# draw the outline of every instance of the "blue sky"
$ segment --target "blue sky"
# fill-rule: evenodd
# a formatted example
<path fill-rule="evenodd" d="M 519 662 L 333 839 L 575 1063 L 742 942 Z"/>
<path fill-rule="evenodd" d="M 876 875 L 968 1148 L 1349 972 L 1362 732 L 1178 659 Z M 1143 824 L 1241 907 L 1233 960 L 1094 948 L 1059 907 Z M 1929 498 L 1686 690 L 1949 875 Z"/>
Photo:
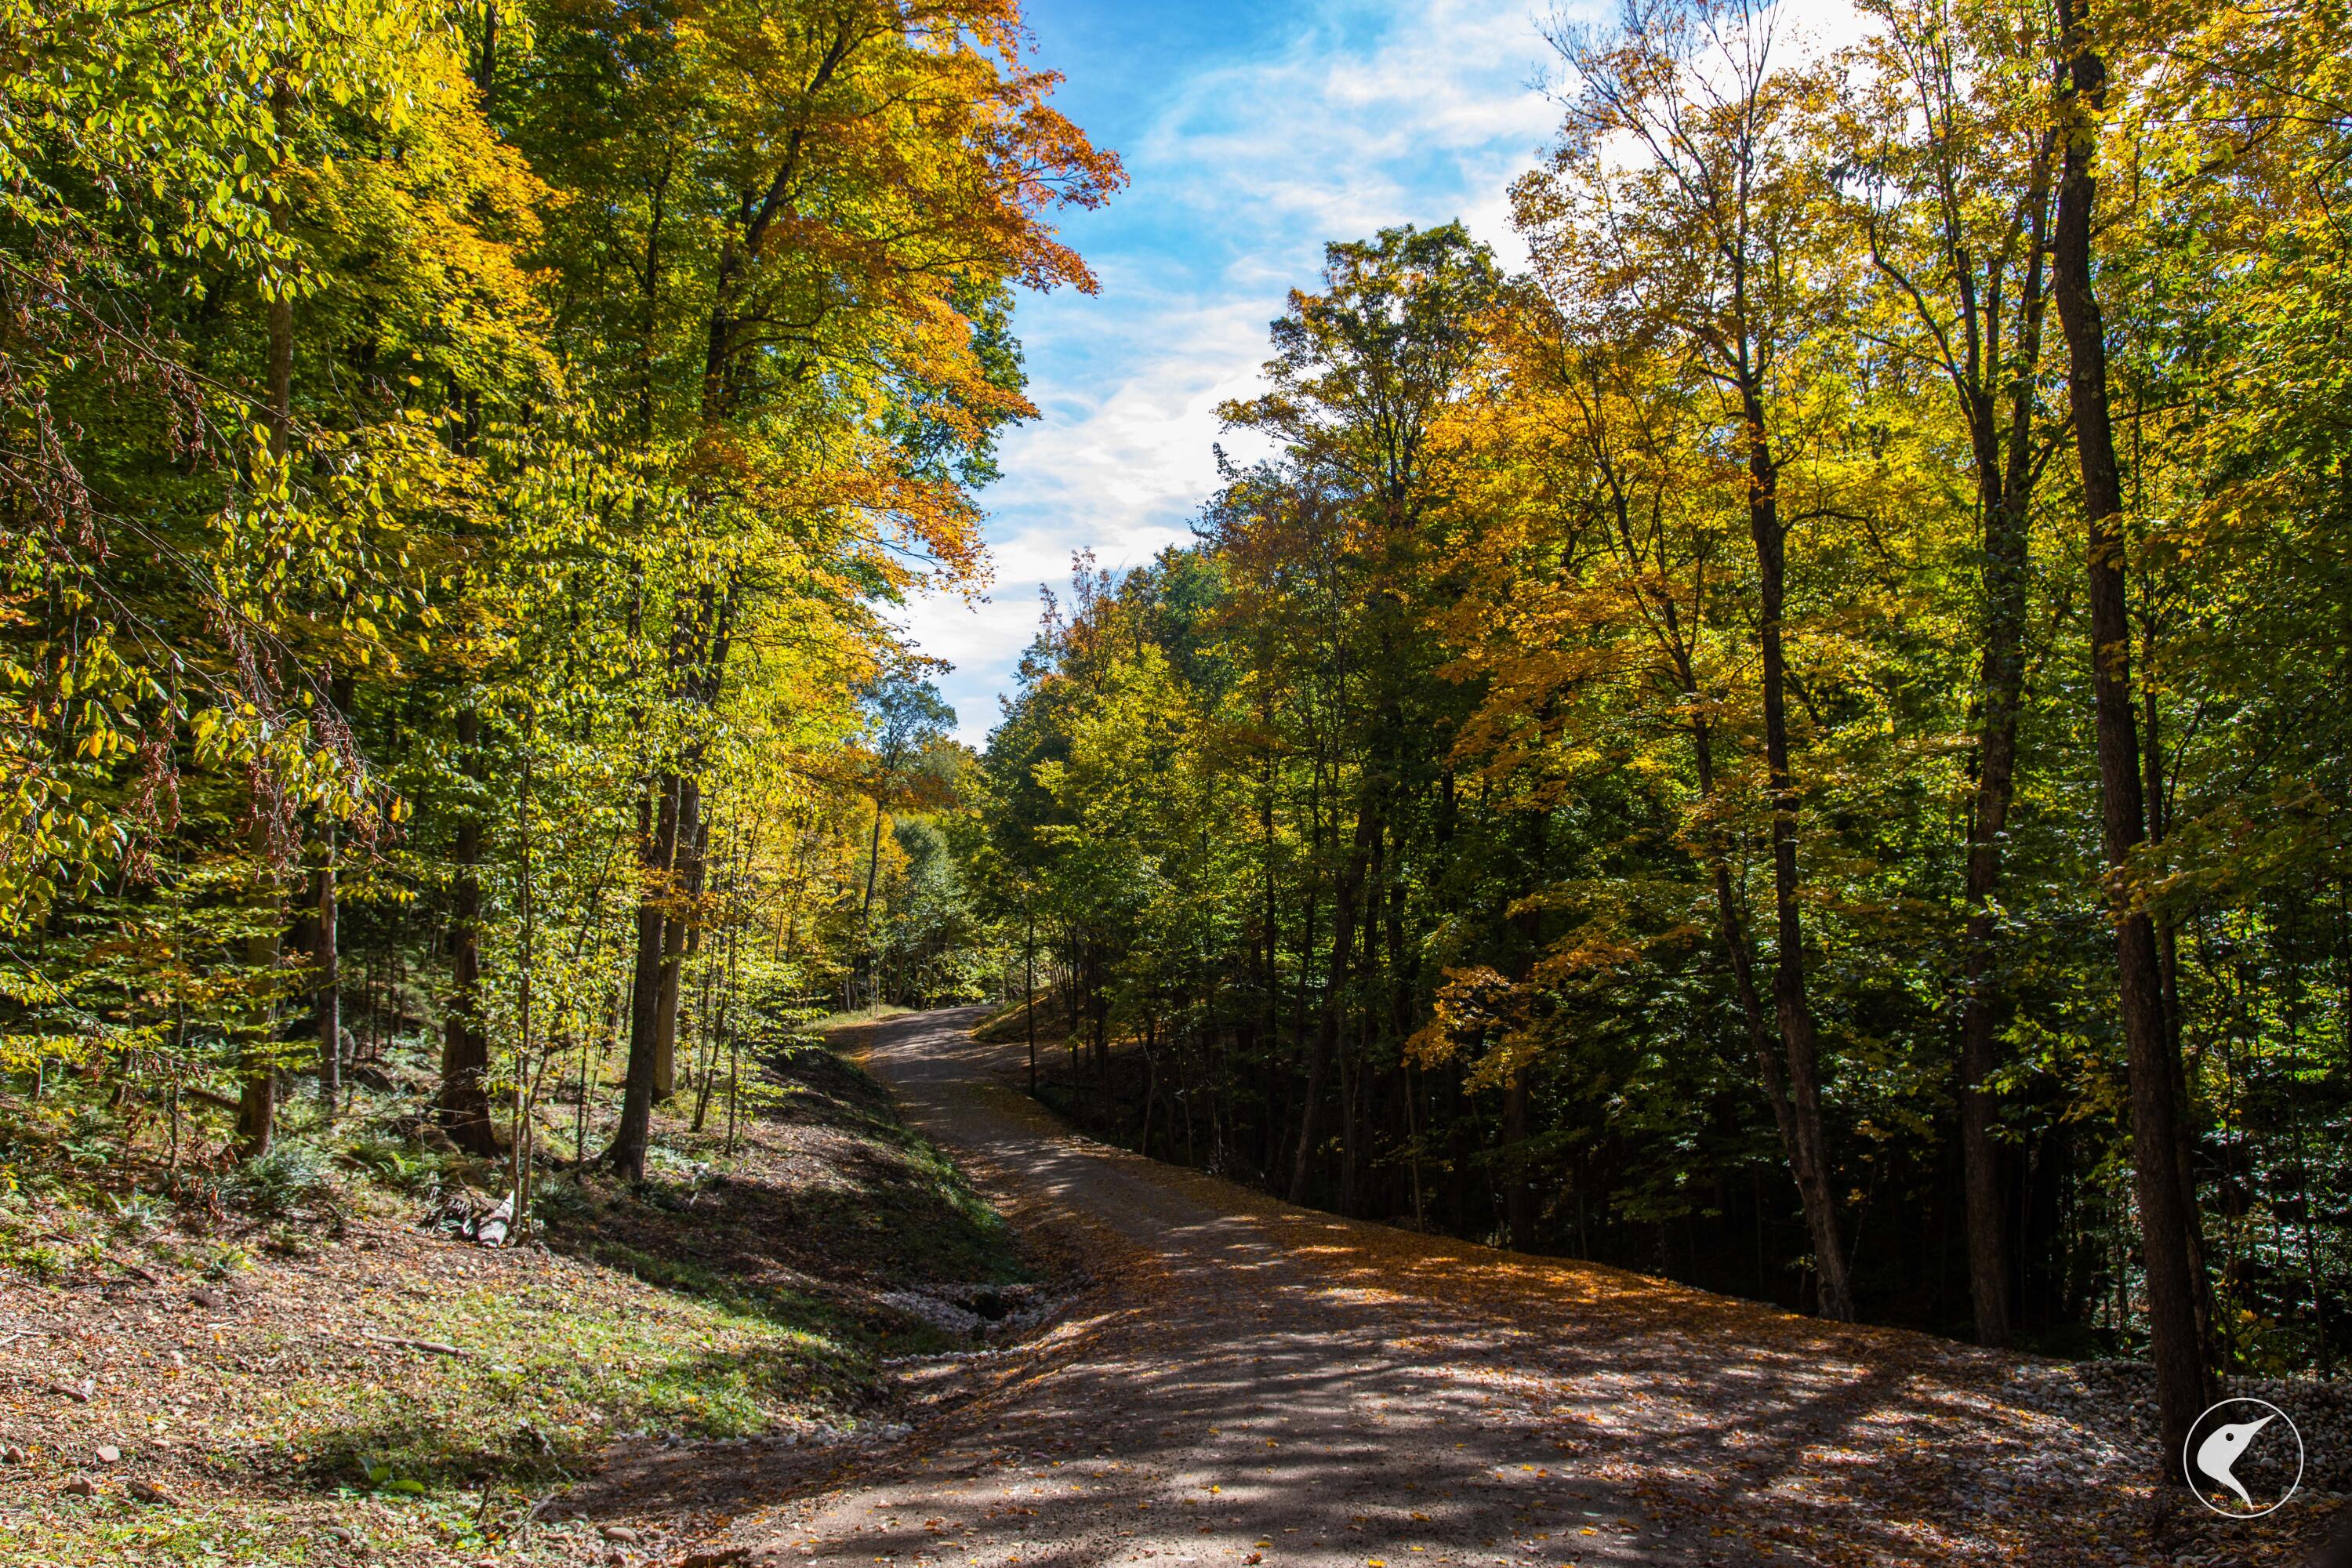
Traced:
<path fill-rule="evenodd" d="M 920 647 L 957 667 L 939 682 L 958 710 L 962 739 L 982 743 L 1037 621 L 1037 584 L 1066 584 L 1072 552 L 1091 546 L 1105 567 L 1137 565 L 1180 541 L 1214 483 L 1215 404 L 1251 390 L 1287 288 L 1312 283 L 1326 239 L 1364 237 L 1385 225 L 1465 220 L 1514 265 L 1521 256 L 1508 231 L 1506 184 L 1538 157 L 1557 114 L 1535 85 L 1550 55 L 1538 30 L 1540 0 L 1430 0 L 1425 5 L 1342 0 L 1302 5 L 1035 0 L 1029 10 L 1039 63 L 1067 77 L 1056 100 L 1098 143 L 1123 155 L 1132 184 L 1102 211 L 1071 216 L 1063 229 L 1099 275 L 1100 294 L 1024 297 L 1016 319 L 1041 418 L 1004 440 L 1002 480 L 984 493 L 996 577 L 987 603 L 933 597 L 911 605 L 905 619 Z M 1226 439 L 1229 451 L 1252 456 L 1248 442 Z"/>

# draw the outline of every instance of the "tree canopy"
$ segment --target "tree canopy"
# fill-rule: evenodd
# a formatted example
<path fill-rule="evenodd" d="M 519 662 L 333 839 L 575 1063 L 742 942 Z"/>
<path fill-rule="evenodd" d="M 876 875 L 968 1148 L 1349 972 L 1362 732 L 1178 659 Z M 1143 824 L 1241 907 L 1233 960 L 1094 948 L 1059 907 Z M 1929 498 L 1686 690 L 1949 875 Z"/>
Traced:
<path fill-rule="evenodd" d="M 1072 1042 L 1073 1109 L 1149 1146 L 1349 1213 L 1623 1263 L 1791 1305 L 2051 1346 L 2155 1347 L 2168 1429 L 2184 1433 L 2213 1370 L 2332 1365 L 2347 1290 L 2347 734 L 2343 721 L 2345 489 L 2338 422 L 2347 120 L 2340 17 L 2305 8 L 2041 9 L 1885 0 L 1856 43 L 1831 51 L 1745 0 L 1631 0 L 1607 26 L 1559 28 L 1560 134 L 1511 193 L 1528 267 L 1512 277 L 1458 225 L 1337 243 L 1271 330 L 1264 391 L 1221 411 L 1277 455 L 1227 475 L 1186 546 L 1113 580 L 1082 560 L 1071 599 L 1054 601 L 982 766 L 984 845 L 1011 902 L 1034 914 Z"/>
<path fill-rule="evenodd" d="M 918 741 L 864 699 L 909 658 L 886 616 L 914 589 L 975 592 L 988 570 L 976 503 L 1001 428 L 1031 414 L 1011 319 L 1019 291 L 1095 286 L 1053 221 L 1116 190 L 1121 169 L 1057 111 L 1009 3 L 390 5 L 206 3 L 5 9 L 0 511 L 7 785 L 0 814 L 1 1066 L 42 1076 L 84 1063 L 235 1100 L 236 1150 L 268 1149 L 279 1090 L 311 1073 L 331 1104 L 340 1075 L 394 1044 L 436 1049 L 446 1135 L 526 1172 L 541 1100 L 570 1076 L 582 1156 L 612 1051 L 626 1053 L 609 1157 L 641 1175 L 649 1108 L 732 1049 L 752 1003 L 818 1011 L 872 952 L 876 875 L 932 877 L 919 824 L 896 825 L 908 849 L 883 867 L 883 817 L 940 805 L 908 790 Z"/>
<path fill-rule="evenodd" d="M 1628 1265 L 1805 1310 L 2044 1346 L 2150 1353 L 2171 1450 L 2222 1371 L 2333 1368 L 2352 1300 L 2352 732 L 2344 702 L 2352 586 L 2352 41 L 2341 8 L 1866 0 L 1855 38 L 1831 48 L 1759 0 L 1627 0 L 1604 26 L 1556 26 L 1558 135 L 1507 191 L 1519 268 L 1455 222 L 1335 240 L 1271 325 L 1261 384 L 1218 412 L 1267 456 L 1222 468 L 1188 545 L 1117 574 L 1081 553 L 977 755 L 890 616 L 915 591 L 977 594 L 988 581 L 982 493 L 1028 402 L 1015 309 L 1024 292 L 1096 285 L 1055 222 L 1118 191 L 1122 166 L 1060 113 L 1012 0 L 0 2 L 0 1073 L 195 1103 L 208 1158 L 264 1154 L 283 1094 L 405 1058 L 432 1064 L 434 1134 L 510 1168 L 521 1233 L 537 1147 L 644 1176 L 656 1105 L 708 1115 L 749 1041 L 824 1009 L 1005 996 L 1066 1051 L 1031 1085 L 1095 1131 L 1342 1213 Z"/>

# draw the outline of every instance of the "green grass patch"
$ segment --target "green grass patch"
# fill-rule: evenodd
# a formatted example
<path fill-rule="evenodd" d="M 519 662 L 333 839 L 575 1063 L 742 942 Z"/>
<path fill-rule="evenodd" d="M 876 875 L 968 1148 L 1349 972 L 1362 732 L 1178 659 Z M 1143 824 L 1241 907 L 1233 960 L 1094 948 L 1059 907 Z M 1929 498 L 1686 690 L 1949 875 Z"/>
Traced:
<path fill-rule="evenodd" d="M 576 1477 L 611 1439 L 634 1431 L 720 1438 L 764 1431 L 789 1418 L 845 1420 L 864 1383 L 856 1359 L 818 1323 L 800 1328 L 686 1290 L 584 1297 L 567 1269 L 523 1289 L 472 1289 L 420 1318 L 384 1314 L 380 1331 L 389 1338 L 436 1339 L 467 1353 L 457 1357 L 394 1350 L 400 1368 L 359 1384 L 336 1373 L 296 1380 L 264 1398 L 280 1413 L 279 1450 L 297 1470 L 321 1482 L 397 1491 L 538 1484 Z"/>

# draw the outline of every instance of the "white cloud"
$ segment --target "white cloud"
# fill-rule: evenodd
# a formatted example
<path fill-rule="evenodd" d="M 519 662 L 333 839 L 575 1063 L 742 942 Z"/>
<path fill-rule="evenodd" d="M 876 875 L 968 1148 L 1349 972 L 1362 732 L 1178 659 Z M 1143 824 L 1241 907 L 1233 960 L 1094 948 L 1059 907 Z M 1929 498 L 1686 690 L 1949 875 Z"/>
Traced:
<path fill-rule="evenodd" d="M 1528 161 L 1553 124 L 1553 108 L 1530 86 L 1548 52 L 1525 0 L 1441 0 L 1380 16 L 1360 6 L 1329 6 L 1302 29 L 1288 49 L 1269 58 L 1205 73 L 1189 83 L 1139 153 L 1171 172 L 1167 195 L 1207 217 L 1275 239 L 1351 237 L 1402 220 L 1441 221 L 1467 197 L 1496 187 Z M 1351 47 L 1350 35 L 1372 35 Z"/>
<path fill-rule="evenodd" d="M 1511 267 L 1525 259 L 1508 222 L 1507 183 L 1534 162 L 1557 122 L 1557 107 L 1535 85 L 1552 57 L 1537 26 L 1542 0 L 1449 0 L 1388 5 L 1335 0 L 1301 16 L 1283 46 L 1182 79 L 1142 133 L 1122 148 L 1134 184 L 1104 218 L 1074 220 L 1071 235 L 1100 273 L 1103 293 L 1024 300 L 1019 318 L 1042 417 L 1003 442 L 1002 482 L 987 494 L 997 588 L 981 605 L 937 596 L 909 606 L 908 628 L 925 649 L 959 666 L 943 683 L 968 742 L 982 742 L 1036 624 L 1035 584 L 1066 583 L 1072 552 L 1091 547 L 1103 566 L 1129 567 L 1189 537 L 1189 524 L 1215 485 L 1213 442 L 1245 459 L 1258 448 L 1219 432 L 1214 407 L 1257 386 L 1267 322 L 1282 310 L 1286 289 L 1312 283 L 1326 239 L 1359 237 L 1400 222 L 1427 225 L 1459 216 Z M 1850 14 L 1844 0 L 1789 0 L 1808 17 Z"/>

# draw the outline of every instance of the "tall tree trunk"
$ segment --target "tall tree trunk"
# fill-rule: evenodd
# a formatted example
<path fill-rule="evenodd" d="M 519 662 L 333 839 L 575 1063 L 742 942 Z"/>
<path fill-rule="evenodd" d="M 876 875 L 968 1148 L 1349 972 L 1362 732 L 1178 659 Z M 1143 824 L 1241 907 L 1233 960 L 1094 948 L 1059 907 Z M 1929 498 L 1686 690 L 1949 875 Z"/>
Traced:
<path fill-rule="evenodd" d="M 2171 917 L 2165 915 L 2154 918 L 2168 1064 L 2173 1072 L 2177 1154 L 2175 1162 L 2187 1215 L 2187 1240 L 2201 1360 L 2209 1367 L 2219 1363 L 2215 1307 L 2197 1196 L 2194 1106 L 2188 1093 L 2183 1050 L 2183 1017 L 2179 979 L 2177 928 Z M 2156 666 L 2156 627 L 2151 618 L 2143 637 L 2142 703 L 2145 723 L 2142 743 L 2147 837 L 2151 844 L 2162 844 L 2169 830 Z"/>
<path fill-rule="evenodd" d="M 1035 985 L 1034 968 L 1035 941 L 1034 911 L 1024 898 L 1024 1012 L 1026 1035 L 1028 1064 L 1028 1092 L 1034 1100 L 1038 1089 L 1038 1068 L 1035 1021 Z"/>
<path fill-rule="evenodd" d="M 1076 966 L 1067 959 L 1075 939 L 1066 929 L 1062 951 L 1065 956 L 1061 964 L 1066 1039 L 1070 1059 L 1070 1092 L 1072 1108 L 1076 1108 L 1082 1074 L 1080 1016 Z"/>
<path fill-rule="evenodd" d="M 1773 989 L 1775 1013 L 1787 1064 L 1794 1171 L 1814 1250 L 1822 1316 L 1851 1321 L 1853 1309 L 1831 1175 L 1819 1092 L 1818 1040 L 1805 990 L 1798 857 L 1798 801 L 1792 776 L 1786 710 L 1786 668 L 1783 632 L 1785 533 L 1777 510 L 1777 468 L 1769 449 L 1760 391 L 1751 384 L 1743 389 L 1748 452 L 1751 532 L 1759 563 L 1760 604 L 1759 636 L 1769 779 L 1772 795 L 1771 826 L 1776 942 Z"/>
<path fill-rule="evenodd" d="M 1387 955 L 1389 1016 L 1388 1026 L 1401 1063 L 1404 1061 L 1407 1044 L 1413 1033 L 1414 998 L 1417 965 L 1408 953 L 1404 920 L 1407 891 L 1407 875 L 1401 852 L 1391 856 L 1385 908 L 1385 934 Z M 1392 845 L 1395 837 L 1393 822 L 1390 829 Z"/>
<path fill-rule="evenodd" d="M 875 813 L 870 835 L 869 861 L 863 895 L 860 929 L 863 950 L 859 960 L 867 972 L 867 983 L 875 1005 L 879 1004 L 879 958 L 873 925 L 873 907 L 877 890 L 879 845 L 885 815 L 883 795 L 878 789 L 875 798 Z"/>
<path fill-rule="evenodd" d="M 2132 900 L 2124 868 L 2146 831 L 2137 729 L 2130 689 L 2130 636 L 2121 531 L 2123 496 L 2109 407 L 2103 320 L 2092 279 L 2091 247 L 2096 154 L 2105 81 L 2104 62 L 2088 43 L 2082 0 L 2060 0 L 2060 18 L 2069 56 L 2062 99 L 2066 141 L 2053 258 L 2053 294 L 2070 352 L 2069 390 L 2087 528 L 2086 573 L 2092 637 L 2092 670 L 2108 891 L 2116 942 L 2121 1015 L 2127 1047 L 2134 1163 L 2164 1466 L 2181 1481 L 2182 1447 L 2209 1395 L 2208 1372 L 2198 1333 L 2190 1234 L 2194 1216 L 2179 1164 L 2178 1060 L 2166 1030 L 2157 946 L 2152 923 Z"/>
<path fill-rule="evenodd" d="M 1261 781 L 1259 810 L 1262 847 L 1261 864 L 1265 931 L 1263 984 L 1263 1049 L 1270 1056 L 1276 1050 L 1279 1033 L 1278 922 L 1275 866 L 1275 770 L 1271 746 L 1261 752 Z M 1272 733 L 1271 695 L 1262 699 L 1261 722 L 1267 735 Z"/>
<path fill-rule="evenodd" d="M 313 873 L 312 903 L 314 913 L 314 1004 L 319 1053 L 319 1080 L 320 1094 L 331 1114 L 336 1106 L 341 1089 L 341 1005 L 339 945 L 339 909 L 336 857 L 337 842 L 333 823 L 330 820 L 321 824 L 323 858 Z"/>
<path fill-rule="evenodd" d="M 1352 1030 L 1343 1023 L 1338 1057 L 1340 1156 L 1339 1184 L 1336 1212 L 1351 1217 L 1359 1214 L 1362 1199 L 1362 1140 L 1365 1134 L 1363 1103 L 1366 1093 L 1369 1018 L 1359 1016 Z M 1361 987 L 1369 989 L 1372 981 L 1369 949 L 1356 959 Z M 1359 924 L 1369 937 L 1369 921 L 1360 918 Z"/>
<path fill-rule="evenodd" d="M 1670 600 L 1663 608 L 1676 637 L 1675 654 L 1685 702 L 1693 711 L 1690 731 L 1704 823 L 1703 844 L 1715 896 L 1718 939 L 1723 948 L 1750 1050 L 1758 1064 L 1759 1079 L 1791 1172 L 1801 1163 L 1801 1146 L 1778 1038 L 1767 1020 L 1756 978 L 1756 957 L 1731 876 L 1729 854 L 1714 807 L 1717 790 L 1711 723 L 1702 710 L 1695 669 L 1680 637 Z M 1760 1226 L 1763 1201 L 1759 1188 L 1758 1202 Z"/>
<path fill-rule="evenodd" d="M 1109 1090 L 1108 1078 L 1108 998 L 1103 977 L 1103 954 L 1100 942 L 1090 940 L 1087 945 L 1086 967 L 1093 1080 L 1097 1096 L 1107 1100 Z"/>
<path fill-rule="evenodd" d="M 675 784 L 677 805 L 672 839 L 674 845 L 672 885 L 676 905 L 666 917 L 658 977 L 653 1071 L 654 1102 L 666 1103 L 676 1091 L 676 1048 L 681 994 L 682 964 L 698 924 L 698 906 L 704 882 L 707 839 L 698 781 L 691 772 L 680 774 Z"/>
<path fill-rule="evenodd" d="M 321 858 L 314 876 L 311 901 L 315 931 L 313 952 L 315 969 L 313 1004 L 320 1049 L 320 1089 L 329 1117 L 334 1115 L 342 1086 L 343 1005 L 340 952 L 339 840 L 337 822 L 331 815 L 320 816 Z M 354 682 L 348 674 L 331 674 L 327 683 L 329 698 L 335 709 L 335 721 L 347 733 L 354 703 Z"/>
<path fill-rule="evenodd" d="M 1288 1196 L 1293 1203 L 1304 1203 L 1310 1183 L 1322 1100 L 1338 1047 L 1345 1005 L 1348 969 L 1354 939 L 1356 907 L 1372 839 L 1379 830 L 1379 817 L 1367 784 L 1346 863 L 1335 887 L 1333 935 L 1323 1009 L 1309 1049 L 1306 1084 Z"/>
<path fill-rule="evenodd" d="M 2035 369 L 2041 351 L 2049 198 L 2046 155 L 2038 153 L 2026 206 L 2029 248 L 2019 305 L 2019 335 L 2005 444 L 1998 429 L 1995 394 L 1977 379 L 1969 387 L 1972 444 L 1978 468 L 1984 562 L 1985 643 L 1981 653 L 1977 783 L 1969 824 L 1966 875 L 1965 982 L 1961 1030 L 1959 1108 L 1972 1311 L 1979 1342 L 1994 1348 L 2009 1344 L 2011 1330 L 2008 1208 L 2003 1200 L 2000 1155 L 1993 1136 L 2000 1101 L 1991 1081 L 1999 1068 L 1998 1035 L 2010 1008 L 1995 977 L 1996 904 L 2001 885 L 2000 845 L 2014 792 L 2018 721 L 2023 685 L 2023 635 L 2027 610 Z"/>
<path fill-rule="evenodd" d="M 235 1140 L 241 1158 L 253 1158 L 268 1151 L 274 1132 L 277 1052 L 274 1001 L 264 1000 L 258 1024 L 241 1054 L 239 1102 Z M 266 301 L 265 413 L 271 457 L 282 463 L 290 450 L 290 391 L 293 349 L 292 298 L 281 286 Z M 282 897 L 268 863 L 271 853 L 266 803 L 257 800 L 254 846 L 261 863 L 268 910 L 260 925 L 246 942 L 246 962 L 258 973 L 273 975 L 281 956 Z M 291 89 L 282 70 L 273 85 L 270 104 L 273 120 L 281 123 L 292 102 Z M 283 203 L 273 199 L 268 209 L 273 228 L 282 237 L 289 227 Z"/>
<path fill-rule="evenodd" d="M 1756 980 L 1756 959 L 1731 879 L 1728 859 L 1710 812 L 1706 842 L 1717 910 L 1718 931 L 1751 1051 L 1759 1065 L 1759 1079 L 1792 1172 L 1799 1159 L 1793 1114 L 1776 1035 L 1768 1022 Z M 1693 733 L 1703 807 L 1707 807 L 1715 794 L 1711 730 L 1703 719 L 1694 722 Z"/>
<path fill-rule="evenodd" d="M 479 949 L 481 835 L 477 812 L 470 801 L 456 829 L 457 877 L 451 933 L 452 994 L 445 1023 L 437 1110 L 444 1131 L 464 1150 L 486 1157 L 497 1154 L 496 1134 L 487 1098 L 488 1044 L 481 1019 Z M 457 739 L 463 753 L 461 767 L 468 780 L 480 780 L 478 710 L 469 705 L 457 714 Z"/>
<path fill-rule="evenodd" d="M 1151 1139 L 1158 1090 L 1157 1058 L 1155 1045 L 1156 1018 L 1147 1013 L 1143 1047 L 1147 1068 L 1146 1094 L 1138 1152 L 1148 1159 L 1151 1156 Z"/>
<path fill-rule="evenodd" d="M 660 983 L 667 923 L 665 914 L 677 837 L 678 774 L 664 773 L 655 789 L 658 801 L 640 799 L 638 834 L 641 888 L 636 918 L 636 944 L 630 1012 L 630 1034 L 621 1115 L 604 1160 L 629 1180 L 643 1180 L 655 1087 Z"/>
<path fill-rule="evenodd" d="M 1529 1088 L 1526 1065 L 1515 1065 L 1505 1079 L 1501 1136 L 1503 1215 L 1508 1245 L 1516 1251 L 1533 1252 L 1535 1245 L 1536 1196 L 1527 1146 L 1530 1136 Z M 1543 953 L 1542 911 L 1538 901 L 1528 899 L 1512 920 L 1521 954 L 1517 978 L 1521 986 L 1530 986 Z M 1531 813 L 1531 833 L 1527 853 L 1524 885 L 1540 887 L 1549 853 L 1551 822 L 1549 812 Z"/>
<path fill-rule="evenodd" d="M 1992 579 L 2007 563 L 1988 548 L 1989 628 L 1983 660 L 1983 718 L 1979 738 L 1979 774 L 1970 816 L 1966 878 L 1965 988 L 1961 1029 L 1959 1108 L 1972 1311 L 1979 1343 L 1997 1347 L 2010 1342 L 2011 1317 L 2006 1238 L 2007 1218 L 1993 1129 L 1998 1118 L 1998 1095 L 1990 1082 L 1999 1068 L 1997 1037 L 2006 1009 L 1992 979 L 1996 918 L 1993 905 L 2000 885 L 2000 840 L 2012 795 L 2017 707 L 2021 687 L 2022 535 L 2015 563 L 2020 580 L 2012 600 L 2006 584 L 1996 588 Z"/>
<path fill-rule="evenodd" d="M 482 33 L 473 77 L 479 97 L 479 108 L 485 115 L 490 113 L 497 74 L 498 48 L 500 16 L 498 0 L 486 0 L 482 12 Z"/>
<path fill-rule="evenodd" d="M 1356 970 L 1366 1005 L 1352 1034 L 1343 1027 L 1339 1062 L 1342 1166 L 1339 1213 L 1353 1216 L 1360 1212 L 1364 1197 L 1365 1139 L 1370 1135 L 1364 1101 L 1369 1098 L 1373 1043 L 1387 1009 L 1378 1004 L 1381 969 L 1378 947 L 1386 885 L 1386 850 L 1388 837 L 1384 823 L 1372 837 L 1358 922 L 1362 942 Z M 1346 1047 L 1352 1037 L 1354 1049 Z"/>

